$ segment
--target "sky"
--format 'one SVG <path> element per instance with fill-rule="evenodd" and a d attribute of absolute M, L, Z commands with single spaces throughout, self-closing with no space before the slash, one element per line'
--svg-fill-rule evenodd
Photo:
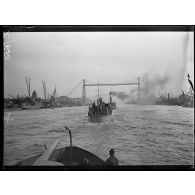
<path fill-rule="evenodd" d="M 4 35 L 5 53 L 6 57 L 4 60 L 4 96 L 8 98 L 8 94 L 17 95 L 28 95 L 25 81 L 25 77 L 30 75 L 31 79 L 31 91 L 35 89 L 39 97 L 43 97 L 42 79 L 46 82 L 47 92 L 52 92 L 56 86 L 58 95 L 68 95 L 74 87 L 84 79 L 86 79 L 86 83 L 98 83 L 135 82 L 139 76 L 141 85 L 144 84 L 146 76 L 154 83 L 156 77 L 169 78 L 164 87 L 164 89 L 174 95 L 180 94 L 181 89 L 188 90 L 187 73 L 189 73 L 192 81 L 194 81 L 194 57 L 193 32 L 12 32 Z M 127 93 L 138 86 L 118 86 L 114 87 L 100 87 L 100 94 L 105 94 L 109 91 L 123 91 Z M 97 87 L 86 87 L 87 97 L 92 97 L 97 95 Z M 81 97 L 82 93 L 82 84 L 70 95 L 73 97 Z"/>

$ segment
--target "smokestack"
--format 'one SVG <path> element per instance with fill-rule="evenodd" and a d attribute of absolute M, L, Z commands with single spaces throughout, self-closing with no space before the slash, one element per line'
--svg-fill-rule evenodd
<path fill-rule="evenodd" d="M 110 103 L 112 103 L 111 91 L 110 94 Z"/>

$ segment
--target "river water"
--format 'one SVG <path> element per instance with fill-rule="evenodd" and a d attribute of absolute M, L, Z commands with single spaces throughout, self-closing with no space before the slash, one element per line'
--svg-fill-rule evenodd
<path fill-rule="evenodd" d="M 69 146 L 69 139 L 68 132 L 63 129 L 66 124 L 72 131 L 73 139 L 73 145 L 83 148 L 92 152 L 104 160 L 109 157 L 108 153 L 111 148 L 115 149 L 117 157 L 121 165 L 193 165 L 194 161 L 194 108 L 187 108 L 176 106 L 168 106 L 150 105 L 146 106 L 140 105 L 124 105 L 120 104 L 117 109 L 113 110 L 113 121 L 102 124 L 95 124 L 89 123 L 87 115 L 88 107 L 84 106 L 80 107 L 67 107 L 50 109 L 14 111 L 10 113 L 4 111 L 4 118 L 7 119 L 9 114 L 9 121 L 4 120 L 4 165 L 13 165 L 17 162 L 44 151 L 44 143 L 48 148 L 56 139 L 61 139 L 60 146 Z"/>

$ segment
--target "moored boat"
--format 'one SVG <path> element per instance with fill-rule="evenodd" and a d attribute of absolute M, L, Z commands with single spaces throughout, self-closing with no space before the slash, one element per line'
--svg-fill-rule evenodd
<path fill-rule="evenodd" d="M 33 110 L 40 109 L 44 107 L 42 103 L 38 103 L 34 104 L 23 104 L 22 107 L 23 110 Z"/>
<path fill-rule="evenodd" d="M 4 108 L 4 112 L 18 111 L 21 111 L 23 109 L 19 107 L 14 107 L 12 108 Z"/>

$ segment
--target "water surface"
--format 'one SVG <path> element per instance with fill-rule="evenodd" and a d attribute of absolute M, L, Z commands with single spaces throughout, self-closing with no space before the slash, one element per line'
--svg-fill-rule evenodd
<path fill-rule="evenodd" d="M 119 160 L 120 164 L 125 165 L 192 165 L 194 161 L 194 109 L 175 106 L 168 106 L 150 105 L 146 106 L 140 105 L 118 105 L 117 109 L 113 111 L 113 115 L 114 121 L 102 124 L 95 124 L 89 123 L 87 117 L 88 107 L 68 107 L 52 109 L 30 110 L 17 111 L 11 112 L 9 123 L 4 119 L 4 165 L 13 165 L 20 160 L 26 159 L 30 156 L 44 151 L 44 143 L 48 147 L 57 139 L 61 140 L 60 145 L 64 146 L 69 146 L 69 139 L 68 132 L 63 129 L 66 124 L 72 131 L 73 139 L 73 145 L 87 149 L 105 160 L 109 157 L 108 153 L 111 148 L 115 148 L 116 156 Z M 5 112 L 3 117 L 7 117 L 8 112 Z"/>

